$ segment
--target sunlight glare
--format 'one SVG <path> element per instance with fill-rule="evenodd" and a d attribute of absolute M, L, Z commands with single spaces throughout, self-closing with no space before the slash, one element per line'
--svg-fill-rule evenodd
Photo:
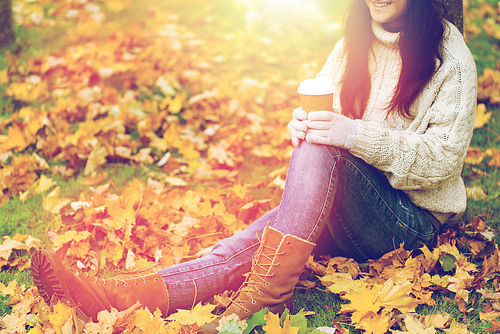
<path fill-rule="evenodd" d="M 284 6 L 291 5 L 298 5 L 300 1 L 301 0 L 269 0 L 269 4 L 272 5 L 286 5 Z"/>

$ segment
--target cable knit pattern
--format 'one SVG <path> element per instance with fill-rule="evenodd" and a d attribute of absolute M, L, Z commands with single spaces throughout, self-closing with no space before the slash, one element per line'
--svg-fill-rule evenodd
<path fill-rule="evenodd" d="M 443 213 L 462 213 L 466 207 L 466 193 L 461 174 L 468 146 L 472 135 L 476 109 L 477 93 L 477 76 L 474 60 L 459 31 L 451 23 L 447 22 L 443 44 L 443 62 L 441 66 L 410 108 L 413 119 L 404 119 L 394 112 L 387 116 L 386 108 L 391 100 L 398 82 L 401 65 L 401 60 L 398 47 L 399 33 L 392 33 L 385 30 L 377 23 L 373 22 L 372 27 L 375 37 L 369 57 L 369 68 L 372 88 L 367 107 L 362 120 L 358 120 L 358 132 L 355 145 L 350 152 L 384 172 L 393 187 L 405 191 L 416 205 L 431 211 L 441 220 Z M 340 100 L 339 95 L 343 70 L 345 70 L 344 39 L 340 39 L 318 76 L 327 75 L 333 79 L 338 88 L 334 98 L 334 107 L 340 109 Z"/>

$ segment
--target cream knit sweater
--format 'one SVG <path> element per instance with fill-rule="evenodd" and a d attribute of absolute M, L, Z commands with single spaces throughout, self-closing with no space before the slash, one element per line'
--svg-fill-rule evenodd
<path fill-rule="evenodd" d="M 443 44 L 443 63 L 411 107 L 412 119 L 403 119 L 394 111 L 387 117 L 386 108 L 391 100 L 398 82 L 401 65 L 401 60 L 398 47 L 399 33 L 391 33 L 383 29 L 380 24 L 373 22 L 372 29 L 376 38 L 369 56 L 369 70 L 371 77 L 371 94 L 362 120 L 358 120 L 358 131 L 355 146 L 351 149 L 351 153 L 384 172 L 393 188 L 404 190 L 415 204 L 433 212 L 442 223 L 452 213 L 461 213 L 465 211 L 467 201 L 464 183 L 461 174 L 468 146 L 472 135 L 476 109 L 477 77 L 474 60 L 459 31 L 451 23 L 447 22 Z M 334 97 L 334 107 L 340 109 L 340 83 L 345 66 L 344 49 L 344 39 L 340 39 L 318 76 L 326 75 L 333 79 L 337 88 Z"/>

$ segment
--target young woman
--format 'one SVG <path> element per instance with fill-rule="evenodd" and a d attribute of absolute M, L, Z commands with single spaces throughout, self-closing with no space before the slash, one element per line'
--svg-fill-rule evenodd
<path fill-rule="evenodd" d="M 334 95 L 334 112 L 294 110 L 289 126 L 295 148 L 291 159 L 284 193 L 279 207 L 269 212 L 241 232 L 218 243 L 211 252 L 198 259 L 163 269 L 157 272 L 105 280 L 71 273 L 50 250 L 39 250 L 32 259 L 32 273 L 38 289 L 48 302 L 52 295 L 69 300 L 85 315 L 96 319 L 97 312 L 112 307 L 122 310 L 139 301 L 151 310 L 160 309 L 164 315 L 181 308 L 189 308 L 195 303 L 227 290 L 237 291 L 224 315 L 235 313 L 244 318 L 266 306 L 275 313 L 292 306 L 294 287 L 322 231 L 329 232 L 319 245 L 333 256 L 352 257 L 359 261 L 379 257 L 404 243 L 406 248 L 418 248 L 424 244 L 432 246 L 441 224 L 452 216 L 464 213 L 466 206 L 466 196 L 461 171 L 472 134 L 476 107 L 476 73 L 474 61 L 459 31 L 443 18 L 443 7 L 435 0 L 354 0 L 346 18 L 345 37 L 338 42 L 319 75 L 332 78 L 337 89 Z M 217 320 L 203 327 L 205 333 L 216 333 Z"/>

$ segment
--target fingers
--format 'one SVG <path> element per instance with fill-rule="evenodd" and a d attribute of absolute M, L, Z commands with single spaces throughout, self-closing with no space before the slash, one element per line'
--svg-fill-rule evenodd
<path fill-rule="evenodd" d="M 290 120 L 288 127 L 290 130 L 291 131 L 298 131 L 303 132 L 307 131 L 308 127 L 306 123 L 306 122 L 301 121 L 294 118 L 291 122 Z"/>
<path fill-rule="evenodd" d="M 290 131 L 291 135 L 292 138 L 305 139 L 306 135 L 306 133 L 301 131 L 298 131 L 292 130 Z"/>
<path fill-rule="evenodd" d="M 321 137 L 325 138 L 329 137 L 329 131 L 327 130 L 314 129 L 310 129 L 307 131 L 307 135 L 311 134 L 312 135 L 316 137 Z"/>
<path fill-rule="evenodd" d="M 308 131 L 312 130 L 310 129 L 319 130 L 327 130 L 331 128 L 332 128 L 332 122 L 330 121 L 306 121 L 308 122 L 304 122 L 307 127 Z"/>
<path fill-rule="evenodd" d="M 308 133 L 306 137 L 306 141 L 310 143 L 325 145 L 329 145 L 330 143 L 327 137 L 319 136 L 313 133 L 308 132 Z"/>
<path fill-rule="evenodd" d="M 301 108 L 296 108 L 293 112 L 293 117 L 299 120 L 304 121 L 302 120 L 307 120 L 308 116 L 308 113 Z"/>
<path fill-rule="evenodd" d="M 307 117 L 309 121 L 324 121 L 328 122 L 333 120 L 334 119 L 336 115 L 334 112 L 328 111 L 312 111 L 308 113 Z"/>
<path fill-rule="evenodd" d="M 292 143 L 294 147 L 298 147 L 300 145 L 301 139 L 300 139 L 296 137 L 292 136 Z"/>

